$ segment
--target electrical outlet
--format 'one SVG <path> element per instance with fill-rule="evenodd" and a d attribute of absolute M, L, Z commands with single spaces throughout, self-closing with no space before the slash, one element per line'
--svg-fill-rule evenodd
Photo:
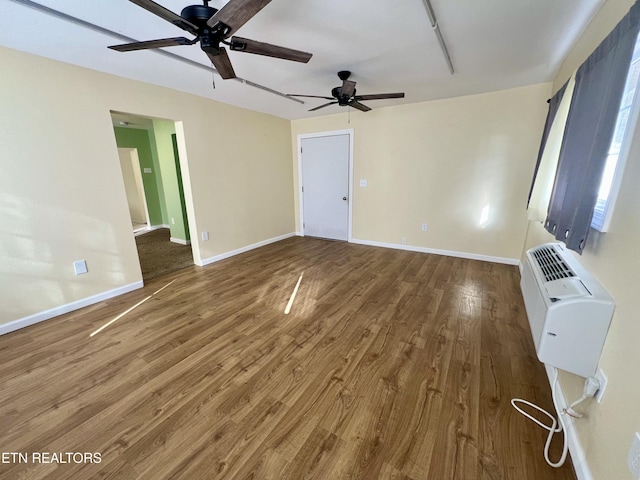
<path fill-rule="evenodd" d="M 635 432 L 633 441 L 630 449 L 628 455 L 627 464 L 628 462 L 628 467 L 632 474 L 635 480 L 640 480 L 640 432 Z"/>
<path fill-rule="evenodd" d="M 402 244 L 407 244 L 407 238 L 405 237 L 403 237 L 401 241 Z"/>
<path fill-rule="evenodd" d="M 604 392 L 608 382 L 608 380 L 602 369 L 598 369 L 597 374 L 596 372 L 595 378 L 599 381 L 599 385 L 598 389 L 595 394 L 594 397 L 598 403 L 601 403 Z"/>
<path fill-rule="evenodd" d="M 85 260 L 80 260 L 78 261 L 74 261 L 73 263 L 75 274 L 78 275 L 83 274 L 88 272 L 87 266 Z"/>
<path fill-rule="evenodd" d="M 368 183 L 366 179 L 361 179 L 359 183 L 360 187 L 367 187 L 367 183 Z"/>
<path fill-rule="evenodd" d="M 422 232 L 426 232 L 428 227 L 427 223 L 423 223 L 421 226 L 421 230 Z"/>
<path fill-rule="evenodd" d="M 201 234 L 202 241 L 208 241 L 209 239 L 209 235 L 208 231 L 203 231 Z"/>

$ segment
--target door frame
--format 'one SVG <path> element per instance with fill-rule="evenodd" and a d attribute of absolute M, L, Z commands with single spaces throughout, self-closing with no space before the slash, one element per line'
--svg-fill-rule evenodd
<path fill-rule="evenodd" d="M 143 179 L 142 178 L 142 171 L 137 148 L 129 147 L 117 147 L 118 151 L 126 151 L 129 155 L 131 162 L 135 181 L 138 192 L 141 196 L 147 226 L 145 231 L 151 230 L 151 225 L 147 202 Z"/>
<path fill-rule="evenodd" d="M 302 139 L 317 138 L 341 135 L 349 135 L 348 170 L 348 223 L 347 242 L 352 242 L 352 229 L 353 187 L 353 163 L 354 141 L 354 129 L 337 130 L 302 134 L 297 135 L 298 170 L 299 228 L 298 236 L 304 236 L 304 197 L 302 189 L 303 185 L 302 174 Z"/>
<path fill-rule="evenodd" d="M 195 218 L 195 211 L 189 165 L 189 156 L 187 153 L 186 138 L 183 121 L 159 117 L 142 113 L 123 112 L 114 109 L 106 110 L 112 120 L 114 114 L 123 114 L 136 119 L 136 123 L 144 123 L 145 126 L 139 128 L 151 132 L 155 132 L 152 123 L 153 119 L 166 120 L 174 123 L 176 139 L 180 168 L 180 173 L 182 180 L 187 216 L 187 225 L 191 241 L 189 245 L 191 248 L 194 265 L 203 266 L 209 263 L 202 257 Z M 150 230 L 158 228 L 169 228 L 169 224 L 159 224 L 152 227 L 149 222 Z M 158 162 L 154 159 L 153 163 L 153 167 L 158 174 L 160 170 Z M 152 150 L 155 139 L 149 134 L 149 142 Z M 114 136 L 114 144 L 116 148 L 116 155 L 118 146 Z M 139 255 L 136 248 L 136 255 L 138 258 L 138 265 L 140 265 Z M 114 129 L 112 124 L 111 129 L 111 134 L 114 135 Z M 127 214 L 127 218 L 131 217 Z"/>

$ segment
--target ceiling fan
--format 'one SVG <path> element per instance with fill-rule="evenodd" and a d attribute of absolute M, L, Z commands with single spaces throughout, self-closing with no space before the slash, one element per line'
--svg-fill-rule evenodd
<path fill-rule="evenodd" d="M 340 106 L 350 106 L 364 112 L 370 111 L 371 108 L 361 103 L 360 100 L 373 100 L 399 98 L 404 98 L 405 94 L 401 93 L 372 94 L 364 95 L 356 95 L 356 82 L 348 80 L 351 74 L 351 71 L 341 71 L 337 74 L 343 85 L 333 88 L 331 91 L 331 97 L 323 96 L 288 94 L 288 96 L 311 98 L 320 98 L 333 101 L 308 110 L 315 111 L 337 103 Z"/>
<path fill-rule="evenodd" d="M 221 44 L 227 45 L 232 50 L 305 63 L 309 61 L 313 54 L 236 36 L 227 41 L 229 37 L 268 4 L 272 0 L 231 0 L 219 10 L 209 6 L 209 0 L 203 0 L 203 5 L 191 5 L 184 8 L 179 15 L 151 0 L 128 0 L 195 36 L 192 40 L 184 37 L 167 38 L 109 46 L 108 48 L 121 52 L 184 45 L 192 45 L 199 42 L 202 50 L 206 53 L 223 79 L 236 78 L 235 73 L 225 48 Z"/>

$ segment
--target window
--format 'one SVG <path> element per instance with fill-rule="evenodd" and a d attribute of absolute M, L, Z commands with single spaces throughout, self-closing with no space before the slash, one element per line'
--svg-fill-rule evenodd
<path fill-rule="evenodd" d="M 604 213 L 600 228 L 606 227 L 607 216 L 613 207 L 629 141 L 623 141 L 632 131 L 631 122 L 635 123 L 635 87 L 638 80 L 638 69 L 635 54 L 640 34 L 640 1 L 638 1 L 576 71 L 575 85 L 564 131 L 544 228 L 558 240 L 565 242 L 567 248 L 582 254 L 591 230 L 598 197 L 602 197 L 598 209 Z M 608 158 L 610 163 L 607 174 L 603 176 Z"/>
<path fill-rule="evenodd" d="M 616 121 L 616 125 L 608 152 L 600 186 L 590 227 L 602 232 L 607 232 L 612 214 L 631 142 L 635 129 L 640 103 L 637 98 L 638 84 L 640 77 L 640 36 L 638 36 L 635 46 L 621 102 Z"/>

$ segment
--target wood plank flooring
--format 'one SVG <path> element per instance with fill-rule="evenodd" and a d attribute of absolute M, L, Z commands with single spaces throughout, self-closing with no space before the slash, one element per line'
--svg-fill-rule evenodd
<path fill-rule="evenodd" d="M 460 479 L 505 480 L 576 479 L 569 461 L 560 470 L 546 466 L 542 454 L 546 432 L 517 413 L 509 403 L 512 397 L 526 398 L 552 411 L 549 386 L 542 366 L 536 359 L 520 293 L 518 267 L 448 257 L 305 238 L 291 238 L 202 268 L 192 267 L 151 281 L 143 289 L 0 337 L 0 452 L 26 453 L 29 461 L 0 462 L 0 479 L 374 479 L 437 480 Z M 101 463 L 40 463 L 32 461 L 33 452 L 98 452 Z M 148 300 L 94 336 L 90 334 L 148 296 Z M 303 277 L 289 316 L 282 313 L 301 273 Z M 552 447 L 552 458 L 559 458 L 559 440 Z"/>

